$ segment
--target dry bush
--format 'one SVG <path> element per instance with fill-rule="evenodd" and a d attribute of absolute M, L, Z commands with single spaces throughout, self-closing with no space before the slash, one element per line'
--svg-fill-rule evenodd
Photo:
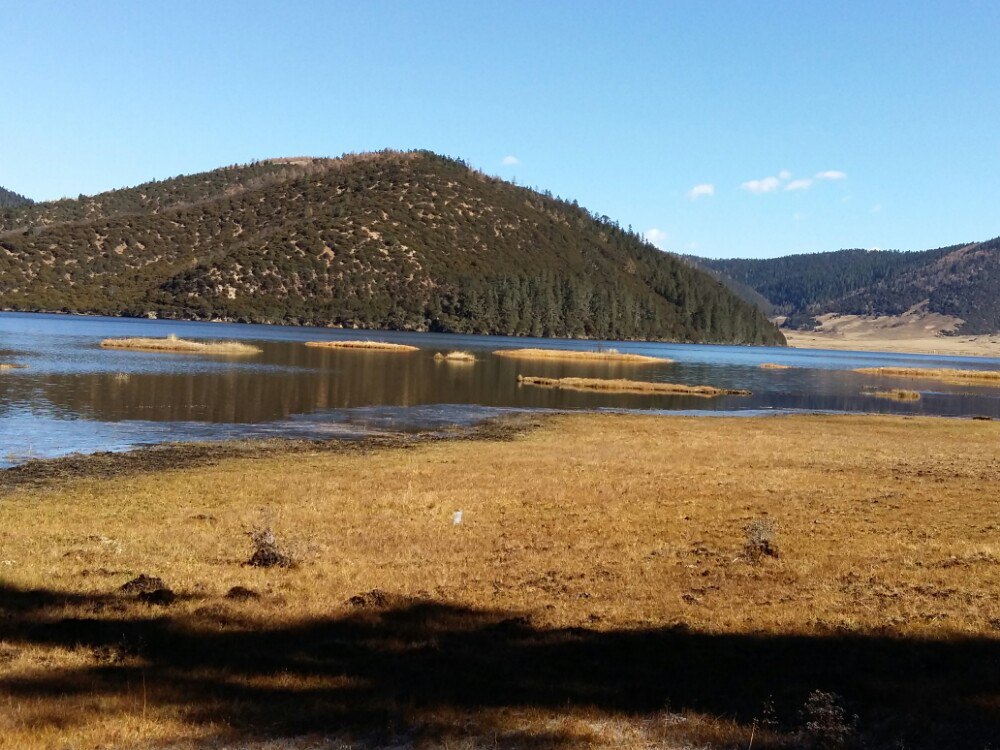
<path fill-rule="evenodd" d="M 758 563 L 765 557 L 779 557 L 776 541 L 777 532 L 775 524 L 769 519 L 763 518 L 753 520 L 744 527 L 745 536 L 744 553 L 749 562 Z"/>
<path fill-rule="evenodd" d="M 802 711 L 802 729 L 800 733 L 803 746 L 818 750 L 844 750 L 857 746 L 857 716 L 849 715 L 842 705 L 840 697 L 833 693 L 815 690 L 808 697 Z"/>
<path fill-rule="evenodd" d="M 294 567 L 295 561 L 291 555 L 279 549 L 276 536 L 270 527 L 262 526 L 255 526 L 247 532 L 254 550 L 246 564 L 251 567 L 268 568 L 274 567 L 289 568 Z"/>

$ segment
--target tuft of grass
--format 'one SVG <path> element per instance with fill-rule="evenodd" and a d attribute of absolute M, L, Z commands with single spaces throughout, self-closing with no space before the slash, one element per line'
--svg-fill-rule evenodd
<path fill-rule="evenodd" d="M 794 369 L 793 366 L 783 364 L 775 363 L 762 363 L 759 367 L 760 369 L 777 370 L 783 370 Z"/>
<path fill-rule="evenodd" d="M 702 397 L 714 397 L 726 395 L 749 396 L 752 392 L 745 390 L 723 389 L 705 385 L 693 386 L 680 384 L 619 379 L 579 378 L 554 378 L 518 375 L 517 381 L 521 385 L 525 385 L 585 391 L 610 392 L 649 395 L 688 395 Z"/>
<path fill-rule="evenodd" d="M 438 352 L 434 356 L 434 361 L 441 361 L 457 363 L 473 363 L 476 361 L 476 357 L 472 353 L 461 351 L 452 351 L 447 353 Z"/>
<path fill-rule="evenodd" d="M 591 351 L 548 349 L 520 348 L 522 349 L 503 349 L 494 351 L 494 355 L 507 358 L 518 359 L 541 359 L 591 361 L 619 362 L 640 364 L 641 363 L 668 363 L 673 361 L 666 358 L 626 353 L 622 353 L 613 348 Z"/>
<path fill-rule="evenodd" d="M 982 370 L 966 370 L 939 368 L 875 367 L 877 368 L 860 368 L 852 371 L 860 374 L 878 376 L 933 379 L 958 384 L 991 385 L 1000 387 L 1000 371 Z"/>
<path fill-rule="evenodd" d="M 892 400 L 903 401 L 916 401 L 921 399 L 921 394 L 917 391 L 902 389 L 890 389 L 886 390 L 867 391 L 865 394 L 873 397 Z"/>
<path fill-rule="evenodd" d="M 847 750 L 857 745 L 857 732 L 858 716 L 849 715 L 842 705 L 842 699 L 837 694 L 815 689 L 808 697 L 802 711 L 802 723 L 801 738 L 805 747 L 815 750 Z"/>
<path fill-rule="evenodd" d="M 256 526 L 246 533 L 252 542 L 253 551 L 246 565 L 250 567 L 263 568 L 270 568 L 274 567 L 289 568 L 294 567 L 295 563 L 291 555 L 279 550 L 276 536 L 270 527 Z"/>
<path fill-rule="evenodd" d="M 415 346 L 379 341 L 354 340 L 348 341 L 312 341 L 306 342 L 306 346 L 311 347 L 356 350 L 366 350 L 396 352 L 411 352 L 420 350 Z"/>
<path fill-rule="evenodd" d="M 19 369 L 25 369 L 27 366 L 23 364 L 15 363 L 0 363 L 0 372 L 5 371 Z"/>
<path fill-rule="evenodd" d="M 245 355 L 261 353 L 261 349 L 255 346 L 239 342 L 203 342 L 180 339 L 173 334 L 164 338 L 142 338 L 104 339 L 101 343 L 101 348 L 135 350 L 155 352 L 166 352 L 235 355 Z"/>
<path fill-rule="evenodd" d="M 758 563 L 765 557 L 780 557 L 776 543 L 777 531 L 774 522 L 766 518 L 760 518 L 752 521 L 744 527 L 745 540 L 744 545 L 744 555 L 751 563 Z"/>

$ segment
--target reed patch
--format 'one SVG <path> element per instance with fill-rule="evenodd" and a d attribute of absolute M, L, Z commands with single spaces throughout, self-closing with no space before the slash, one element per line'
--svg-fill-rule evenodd
<path fill-rule="evenodd" d="M 434 360 L 439 362 L 460 363 L 465 363 L 467 364 L 476 362 L 476 357 L 472 353 L 463 351 L 452 351 L 447 353 L 439 352 L 434 355 Z"/>
<path fill-rule="evenodd" d="M 419 351 L 419 347 L 408 345 L 379 341 L 357 340 L 349 340 L 347 341 L 310 341 L 305 343 L 306 347 L 354 350 L 360 350 L 394 352 L 402 353 Z"/>
<path fill-rule="evenodd" d="M 261 348 L 240 342 L 228 341 L 203 342 L 182 339 L 175 336 L 168 336 L 164 338 L 149 338 L 139 337 L 135 338 L 105 339 L 101 341 L 101 347 L 108 349 L 118 349 L 135 350 L 151 352 L 167 352 L 205 354 L 240 355 L 248 355 L 260 353 Z"/>
<path fill-rule="evenodd" d="M 505 358 L 533 360 L 557 360 L 632 363 L 636 364 L 647 363 L 669 363 L 673 361 L 667 358 L 619 352 L 615 349 L 593 350 L 587 351 L 573 350 L 551 349 L 519 348 L 521 349 L 502 349 L 494 351 L 494 355 Z"/>
<path fill-rule="evenodd" d="M 1000 386 L 1000 371 L 982 370 L 966 370 L 939 368 L 875 367 L 877 368 L 860 368 L 852 371 L 859 374 L 882 377 L 917 378 L 938 380 L 955 384 Z"/>
<path fill-rule="evenodd" d="M 518 375 L 517 382 L 522 385 L 572 390 L 647 395 L 687 395 L 700 397 L 739 396 L 750 396 L 751 391 L 738 389 L 726 389 L 705 385 L 692 385 L 622 379 L 577 378 L 573 377 L 557 378 Z"/>

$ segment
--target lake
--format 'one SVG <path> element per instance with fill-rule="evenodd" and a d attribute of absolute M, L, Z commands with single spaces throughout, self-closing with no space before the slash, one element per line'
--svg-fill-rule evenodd
<path fill-rule="evenodd" d="M 382 332 L 0 312 L 0 362 L 23 364 L 25 368 L 0 372 L 0 467 L 33 458 L 130 448 L 160 442 L 254 437 L 349 438 L 387 431 L 421 430 L 471 424 L 488 417 L 519 410 L 638 410 L 667 413 L 750 414 L 795 411 L 864 412 L 1000 418 L 1000 388 L 952 385 L 929 380 L 876 379 L 849 372 L 858 367 L 892 366 L 1000 369 L 997 359 L 729 346 L 579 341 L 396 332 Z M 517 385 L 517 374 L 553 377 L 614 377 L 749 389 L 752 396 L 712 398 L 577 392 Z M 260 355 L 232 357 L 100 349 L 99 342 L 106 337 L 163 337 L 172 334 L 195 340 L 237 340 L 251 342 L 264 349 Z M 670 358 L 673 364 L 642 364 L 514 360 L 492 356 L 494 349 L 517 347 L 592 349 L 598 346 Z M 309 348 L 304 341 L 361 338 L 411 344 L 422 350 L 411 354 Z M 921 391 L 921 401 L 898 402 L 865 395 L 865 389 L 893 386 Z M 475 364 L 439 363 L 432 355 L 457 349 L 472 352 L 479 358 Z M 764 362 L 792 365 L 790 370 L 761 370 Z"/>

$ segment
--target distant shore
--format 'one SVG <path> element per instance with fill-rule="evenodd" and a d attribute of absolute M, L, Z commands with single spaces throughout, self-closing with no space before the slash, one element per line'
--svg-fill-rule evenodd
<path fill-rule="evenodd" d="M 893 338 L 887 335 L 870 336 L 837 334 L 783 330 L 787 343 L 791 348 L 919 354 L 1000 358 L 1000 334 L 939 336 Z"/>

